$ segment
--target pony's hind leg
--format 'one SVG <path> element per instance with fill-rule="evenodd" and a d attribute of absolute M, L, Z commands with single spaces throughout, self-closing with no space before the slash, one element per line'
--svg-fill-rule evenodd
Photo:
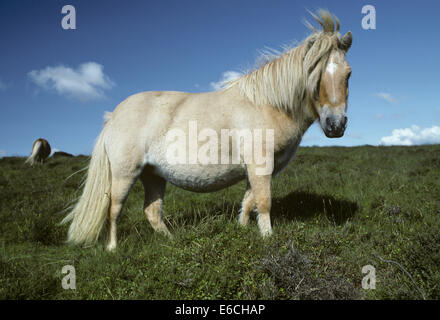
<path fill-rule="evenodd" d="M 248 224 L 250 213 L 254 210 L 255 204 L 254 198 L 249 182 L 247 184 L 247 189 L 244 195 L 241 206 L 239 217 L 239 223 L 240 225 L 245 226 Z"/>
<path fill-rule="evenodd" d="M 109 240 L 107 247 L 107 251 L 112 251 L 116 249 L 117 241 L 117 219 L 122 209 L 124 203 L 133 184 L 135 177 L 123 177 L 125 178 L 117 177 L 119 178 L 112 177 L 111 195 L 110 197 L 111 199 L 109 211 L 109 221 L 110 225 Z"/>
<path fill-rule="evenodd" d="M 170 237 L 171 235 L 162 218 L 162 212 L 163 200 L 165 192 L 166 186 L 166 180 L 158 176 L 151 174 L 150 175 L 145 169 L 141 176 L 141 178 L 145 191 L 144 212 L 148 220 L 155 231 L 161 232 Z"/>

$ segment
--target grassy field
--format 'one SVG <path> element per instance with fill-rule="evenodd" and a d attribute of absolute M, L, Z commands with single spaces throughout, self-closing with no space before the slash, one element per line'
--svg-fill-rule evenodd
<path fill-rule="evenodd" d="M 440 299 L 440 146 L 400 147 L 365 147 L 350 148 L 301 148 L 288 168 L 273 180 L 272 220 L 275 235 L 265 240 L 261 238 L 254 218 L 248 228 L 237 226 L 238 211 L 245 186 L 244 182 L 222 191 L 210 194 L 194 194 L 168 185 L 164 209 L 165 220 L 174 236 L 172 241 L 154 232 L 142 212 L 143 190 L 139 181 L 133 188 L 119 220 L 119 247 L 115 253 L 106 253 L 104 246 L 105 234 L 97 245 L 87 248 L 72 247 L 65 244 L 67 226 L 57 225 L 66 213 L 62 211 L 79 196 L 83 172 L 70 176 L 87 165 L 88 157 L 53 157 L 43 166 L 31 167 L 24 165 L 24 158 L 12 157 L 0 159 L 0 299 L 407 299 Z M 76 272 L 76 290 L 66 290 L 61 287 L 63 265 L 74 265 Z M 362 268 L 367 264 L 376 268 L 376 289 L 362 289 Z"/>

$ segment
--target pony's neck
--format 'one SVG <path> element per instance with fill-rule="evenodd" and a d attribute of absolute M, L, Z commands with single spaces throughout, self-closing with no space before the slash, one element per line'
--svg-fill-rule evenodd
<path fill-rule="evenodd" d="M 303 64 L 305 56 L 309 48 L 305 41 L 302 44 L 269 61 L 259 68 L 250 73 L 243 76 L 237 80 L 233 81 L 231 85 L 237 85 L 242 95 L 246 96 L 250 101 L 257 105 L 270 105 L 277 109 L 285 111 L 289 113 L 298 113 L 307 98 L 306 89 L 307 91 L 307 76 Z"/>
<path fill-rule="evenodd" d="M 290 115 L 293 121 L 298 129 L 298 135 L 302 137 L 304 134 L 312 124 L 316 121 L 318 117 L 309 104 L 305 103 L 305 105 L 302 105 L 299 109 L 298 107 L 299 112 L 295 114 Z"/>

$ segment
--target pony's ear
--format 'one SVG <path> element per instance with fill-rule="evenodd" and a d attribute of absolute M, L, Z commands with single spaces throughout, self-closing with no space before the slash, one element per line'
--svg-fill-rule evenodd
<path fill-rule="evenodd" d="M 347 52 L 351 46 L 352 42 L 352 33 L 349 31 L 341 38 L 340 43 L 340 47 L 343 51 Z"/>

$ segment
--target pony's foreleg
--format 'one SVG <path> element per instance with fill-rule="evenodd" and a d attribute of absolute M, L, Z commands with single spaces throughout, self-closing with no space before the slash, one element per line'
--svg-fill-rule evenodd
<path fill-rule="evenodd" d="M 165 192 L 166 186 L 166 180 L 160 177 L 150 174 L 144 173 L 141 175 L 141 179 L 144 186 L 145 194 L 144 208 L 144 212 L 148 220 L 155 231 L 161 232 L 170 237 L 172 236 L 165 224 L 162 218 L 162 212 L 163 200 Z"/>
<path fill-rule="evenodd" d="M 238 219 L 240 225 L 245 226 L 248 224 L 250 214 L 253 210 L 255 206 L 254 198 L 249 182 L 248 182 L 246 191 L 242 201 L 239 217 L 239 221 Z"/>
<path fill-rule="evenodd" d="M 107 247 L 107 251 L 112 251 L 116 249 L 117 241 L 117 219 L 122 210 L 123 205 L 126 199 L 135 178 L 119 178 L 117 179 L 113 178 L 112 181 L 111 193 L 110 197 L 111 199 L 109 211 L 109 220 L 110 224 L 109 241 Z"/>
<path fill-rule="evenodd" d="M 263 238 L 272 234 L 272 230 L 270 218 L 271 200 L 271 175 L 257 175 L 254 170 L 248 170 L 248 177 L 252 191 L 255 203 L 258 213 L 258 225 Z"/>

